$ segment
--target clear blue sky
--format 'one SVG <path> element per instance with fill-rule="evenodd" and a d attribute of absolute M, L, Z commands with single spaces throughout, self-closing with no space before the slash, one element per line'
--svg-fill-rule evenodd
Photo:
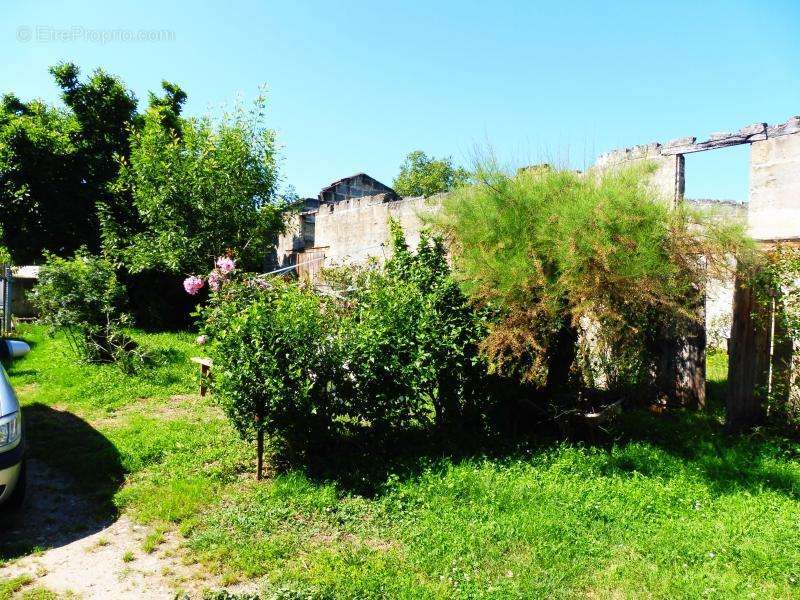
<path fill-rule="evenodd" d="M 252 98 L 261 82 L 270 85 L 271 124 L 280 134 L 285 179 L 302 195 L 313 195 L 329 181 L 362 170 L 390 184 L 404 155 L 415 148 L 467 162 L 474 146 L 489 143 L 502 158 L 517 165 L 560 158 L 579 168 L 599 153 L 616 147 L 735 129 L 757 121 L 777 122 L 800 113 L 800 0 L 505 2 L 377 2 L 230 1 L 225 2 L 5 0 L 0 25 L 0 91 L 55 101 L 57 93 L 46 67 L 62 60 L 75 61 L 86 73 L 98 66 L 120 76 L 141 100 L 165 78 L 181 85 L 189 95 L 186 112 L 199 115 L 240 93 Z M 687 160 L 688 196 L 744 199 L 747 183 L 747 153 L 746 149 Z M 174 41 L 101 43 L 86 38 L 114 29 L 172 31 Z M 85 28 L 85 39 L 20 41 L 20 27 L 66 29 Z"/>

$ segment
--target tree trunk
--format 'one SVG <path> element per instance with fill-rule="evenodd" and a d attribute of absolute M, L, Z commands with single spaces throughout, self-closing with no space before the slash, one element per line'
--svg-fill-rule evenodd
<path fill-rule="evenodd" d="M 566 316 L 551 343 L 548 358 L 548 366 L 545 390 L 549 393 L 561 390 L 568 384 L 570 372 L 577 355 L 578 330 L 572 324 Z"/>
<path fill-rule="evenodd" d="M 263 430 L 259 428 L 257 435 L 257 480 L 261 480 L 263 476 L 263 463 L 264 441 L 264 435 Z"/>
<path fill-rule="evenodd" d="M 255 418 L 257 429 L 257 480 L 261 480 L 263 476 L 263 464 L 264 442 L 263 420 L 263 416 L 260 411 L 256 414 Z"/>
<path fill-rule="evenodd" d="M 705 407 L 706 395 L 706 340 L 705 317 L 705 294 L 702 288 L 697 291 L 691 308 L 696 315 L 695 319 L 683 318 L 677 323 L 672 324 L 666 331 L 662 332 L 660 346 L 660 357 L 657 380 L 658 398 L 667 404 L 698 409 Z"/>

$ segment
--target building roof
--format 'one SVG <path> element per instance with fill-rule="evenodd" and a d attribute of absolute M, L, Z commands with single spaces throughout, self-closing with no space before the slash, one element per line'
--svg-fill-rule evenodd
<path fill-rule="evenodd" d="M 359 179 L 368 181 L 376 189 L 376 193 L 388 193 L 397 196 L 397 193 L 392 188 L 363 172 L 359 172 L 350 176 L 342 178 L 333 182 L 320 190 L 318 197 L 321 201 L 325 202 L 325 196 L 331 192 L 335 192 L 335 189 L 343 185 L 347 185 Z"/>

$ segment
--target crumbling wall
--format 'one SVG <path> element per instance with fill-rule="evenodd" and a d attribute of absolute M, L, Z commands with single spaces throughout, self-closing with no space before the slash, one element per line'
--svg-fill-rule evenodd
<path fill-rule="evenodd" d="M 659 398 L 691 406 L 702 406 L 705 402 L 705 358 L 706 336 L 705 328 L 694 321 L 687 320 L 680 335 L 673 331 L 664 332 L 657 385 Z M 606 170 L 647 162 L 656 166 L 649 179 L 649 183 L 657 194 L 672 208 L 682 202 L 685 188 L 684 170 L 685 164 L 684 157 L 679 154 L 664 154 L 661 143 L 653 143 L 628 149 L 617 150 L 600 156 L 595 165 L 595 169 Z M 703 301 L 698 303 L 695 309 L 701 322 L 705 323 L 705 291 L 703 291 Z"/>
<path fill-rule="evenodd" d="M 734 291 L 734 276 L 723 279 L 709 279 L 706 285 L 705 314 L 706 318 L 706 341 L 709 348 L 726 351 L 730 337 L 732 322 L 732 315 Z M 729 201 L 707 200 L 692 200 L 686 199 L 685 202 L 715 218 L 730 219 L 746 224 L 747 220 L 747 204 Z M 731 258 L 731 272 L 735 272 L 736 266 L 735 259 Z"/>
<path fill-rule="evenodd" d="M 800 240 L 800 117 L 795 117 L 773 127 L 763 123 L 749 125 L 735 132 L 712 133 L 704 142 L 688 137 L 612 151 L 599 157 L 594 168 L 603 170 L 648 161 L 656 166 L 649 183 L 672 208 L 684 200 L 685 154 L 743 144 L 751 144 L 750 195 L 747 211 L 748 229 L 756 239 L 765 241 Z M 289 217 L 291 229 L 278 242 L 278 267 L 313 257 L 315 266 L 323 255 L 325 265 L 356 263 L 371 257 L 383 258 L 388 255 L 389 218 L 401 222 L 410 245 L 417 244 L 423 223 L 419 215 L 437 209 L 437 199 L 409 198 L 398 199 L 391 189 L 360 174 L 337 182 L 320 192 L 321 204 L 317 210 Z M 733 312 L 732 356 L 731 385 L 737 386 L 739 396 L 751 394 L 753 378 L 744 376 L 741 366 L 750 363 L 753 345 L 744 337 L 738 347 L 735 337 L 752 325 L 743 323 L 749 316 L 748 291 L 733 287 L 733 281 L 711 281 L 707 283 L 705 302 L 697 306 L 698 313 L 705 311 L 708 327 L 718 327 L 715 333 L 725 337 L 728 316 Z M 683 339 L 675 340 L 663 358 L 672 372 L 669 395 L 690 404 L 702 404 L 704 397 L 704 373 L 706 329 L 701 327 Z M 376 194 L 364 185 L 382 185 L 389 193 Z M 738 309 L 731 307 L 734 297 L 740 298 Z M 732 208 L 742 219 L 743 206 Z M 348 199 L 347 195 L 367 194 L 372 194 Z"/>
<path fill-rule="evenodd" d="M 423 222 L 420 215 L 437 209 L 436 198 L 411 197 L 394 200 L 388 195 L 381 194 L 351 199 L 331 204 L 322 204 L 316 216 L 314 247 L 324 249 L 326 258 L 325 262 L 329 265 L 361 262 L 370 257 L 384 258 L 389 250 L 385 245 L 389 239 L 389 220 L 393 219 L 399 222 L 405 233 L 408 244 L 413 247 L 418 244 Z"/>
<path fill-rule="evenodd" d="M 773 240 L 794 239 L 800 237 L 800 119 L 796 119 L 797 133 L 784 135 L 755 142 L 751 146 L 749 203 L 748 218 L 750 234 L 757 240 Z"/>
<path fill-rule="evenodd" d="M 657 168 L 650 178 L 650 183 L 658 194 L 672 207 L 682 200 L 685 188 L 684 179 L 684 169 L 685 163 L 683 155 L 663 155 L 661 151 L 662 147 L 659 143 L 636 146 L 634 148 L 617 150 L 600 155 L 596 161 L 595 168 L 603 170 L 647 161 Z"/>
<path fill-rule="evenodd" d="M 305 229 L 304 225 L 305 215 L 298 212 L 287 212 L 283 217 L 285 230 L 277 238 L 274 256 L 270 257 L 265 266 L 267 270 L 273 270 L 295 264 L 295 256 L 297 252 L 303 250 L 309 242 L 313 245 L 313 236 L 310 241 L 305 234 Z"/>
<path fill-rule="evenodd" d="M 744 144 L 751 144 L 750 186 L 747 219 L 749 232 L 755 239 L 767 242 L 800 239 L 800 117 L 794 117 L 783 123 L 771 126 L 761 123 L 746 126 L 735 132 L 712 133 L 706 140 L 698 142 L 696 137 L 679 138 L 663 144 L 655 143 L 611 152 L 598 158 L 596 167 L 602 169 L 648 160 L 657 166 L 650 183 L 672 207 L 682 201 L 684 190 L 684 154 Z M 755 379 L 745 366 L 760 362 L 755 354 L 767 332 L 752 332 L 752 293 L 740 283 L 734 295 L 733 281 L 719 282 L 710 281 L 707 288 L 705 309 L 715 311 L 714 315 L 707 314 L 707 326 L 720 326 L 714 322 L 727 313 L 726 307 L 735 304 L 730 310 L 732 317 L 730 383 L 735 404 L 742 404 L 742 398 L 752 398 Z M 703 367 L 704 358 L 700 352 L 704 339 L 698 332 L 686 344 L 675 346 L 679 354 L 675 363 L 679 366 L 677 396 L 681 395 L 681 386 L 694 387 L 694 394 L 701 397 L 700 378 L 696 376 Z M 758 344 L 751 343 L 753 339 L 760 340 Z"/>

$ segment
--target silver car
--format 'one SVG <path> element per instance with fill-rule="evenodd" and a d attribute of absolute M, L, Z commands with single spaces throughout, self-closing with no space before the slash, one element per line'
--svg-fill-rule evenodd
<path fill-rule="evenodd" d="M 24 426 L 20 407 L 15 393 L 9 382 L 4 368 L 0 364 L 0 504 L 4 510 L 19 508 L 24 498 L 26 481 L 25 444 Z M 9 357 L 19 357 L 27 353 L 29 349 L 28 345 L 23 342 L 0 340 L 4 354 Z"/>

